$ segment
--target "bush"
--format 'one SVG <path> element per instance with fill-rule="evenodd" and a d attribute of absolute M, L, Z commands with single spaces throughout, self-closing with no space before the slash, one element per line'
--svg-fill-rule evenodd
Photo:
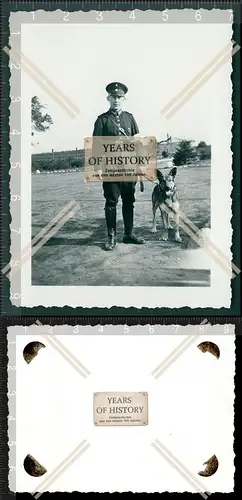
<path fill-rule="evenodd" d="M 76 159 L 70 156 L 69 157 L 63 158 L 58 159 L 58 157 L 51 159 L 49 158 L 40 160 L 36 160 L 32 158 L 32 172 L 36 172 L 36 170 L 44 171 L 65 170 L 75 168 L 82 168 L 84 165 L 84 158 L 78 158 Z"/>
<path fill-rule="evenodd" d="M 82 168 L 84 163 L 82 159 L 73 159 L 70 164 L 72 168 Z"/>

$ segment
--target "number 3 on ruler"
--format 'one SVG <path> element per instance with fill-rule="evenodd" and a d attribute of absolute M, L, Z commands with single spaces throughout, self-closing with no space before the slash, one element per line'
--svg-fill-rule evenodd
<path fill-rule="evenodd" d="M 96 20 L 99 21 L 103 20 L 103 12 L 97 11 L 97 15 Z"/>

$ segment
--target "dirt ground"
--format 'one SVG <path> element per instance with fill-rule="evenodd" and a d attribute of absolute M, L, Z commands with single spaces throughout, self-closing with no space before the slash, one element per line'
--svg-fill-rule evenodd
<path fill-rule="evenodd" d="M 158 231 L 155 235 L 150 232 L 152 221 L 151 196 L 154 184 L 145 182 L 145 191 L 141 194 L 138 183 L 136 189 L 135 218 L 135 232 L 146 239 L 146 245 L 140 246 L 122 244 L 123 228 L 120 199 L 117 214 L 117 248 L 112 252 L 104 252 L 103 245 L 106 240 L 106 228 L 104 214 L 104 201 L 101 183 L 84 183 L 84 177 L 82 172 L 54 174 L 41 174 L 32 176 L 32 238 L 69 202 L 73 200 L 80 203 L 80 210 L 41 248 L 35 254 L 32 259 L 32 285 L 67 286 L 75 285 L 104 286 L 110 285 L 119 286 L 209 286 L 210 282 L 209 264 L 203 251 L 181 230 L 182 244 L 175 243 L 171 231 L 169 243 L 160 240 L 161 235 L 159 214 L 157 214 L 157 227 Z M 210 226 L 210 167 L 179 168 L 176 180 L 181 211 L 199 227 Z"/>

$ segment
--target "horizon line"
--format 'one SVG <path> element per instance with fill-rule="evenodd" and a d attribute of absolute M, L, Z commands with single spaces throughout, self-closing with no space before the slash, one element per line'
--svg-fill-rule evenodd
<path fill-rule="evenodd" d="M 53 147 L 51 151 L 44 151 L 36 153 L 31 153 L 31 157 L 32 156 L 36 154 L 47 154 L 60 153 L 76 151 L 84 151 L 85 149 L 84 147 L 80 148 L 82 147 L 78 148 L 77 145 L 75 148 L 59 150 L 55 150 Z M 174 137 L 174 139 L 178 139 L 178 141 L 171 141 L 171 143 L 179 142 L 183 140 L 189 140 L 189 141 L 197 143 L 196 146 L 200 143 L 198 142 L 205 142 L 207 147 L 212 145 L 203 140 L 200 140 L 198 141 L 194 139 L 190 139 L 185 137 L 182 138 Z M 157 140 L 157 142 L 158 144 L 162 142 L 165 144 L 165 141 L 161 139 L 162 140 Z"/>

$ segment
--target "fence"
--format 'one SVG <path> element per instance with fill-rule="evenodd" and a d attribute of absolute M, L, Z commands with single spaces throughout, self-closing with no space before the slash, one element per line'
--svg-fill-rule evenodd
<path fill-rule="evenodd" d="M 75 150 L 56 151 L 55 152 L 53 148 L 51 152 L 44 153 L 32 154 L 32 161 L 53 161 L 57 159 L 60 160 L 67 159 L 65 158 L 71 157 L 74 159 L 80 158 L 84 157 L 84 149 L 78 149 L 76 146 Z"/>
<path fill-rule="evenodd" d="M 51 152 L 35 154 L 32 154 L 32 172 L 34 173 L 38 171 L 43 172 L 53 171 L 58 172 L 81 170 L 84 168 L 84 160 L 85 154 L 84 149 L 78 149 L 77 146 L 74 150 L 56 151 L 52 150 Z M 168 153 L 168 158 L 162 158 L 162 151 L 164 151 L 164 144 L 157 142 L 157 159 L 160 167 L 168 168 L 171 164 L 172 160 L 171 154 Z M 206 146 L 206 148 L 201 148 L 197 147 L 196 151 L 198 155 L 202 152 L 207 154 L 209 158 L 198 158 L 194 165 L 198 163 L 202 166 L 205 166 L 211 164 L 211 146 Z M 172 147 L 177 146 L 177 143 L 172 143 Z"/>
<path fill-rule="evenodd" d="M 75 150 L 57 151 L 52 150 L 51 153 L 47 153 L 35 154 L 32 155 L 32 173 L 50 172 L 54 172 L 75 171 L 75 169 L 82 170 L 84 167 L 84 150 L 76 148 Z"/>

